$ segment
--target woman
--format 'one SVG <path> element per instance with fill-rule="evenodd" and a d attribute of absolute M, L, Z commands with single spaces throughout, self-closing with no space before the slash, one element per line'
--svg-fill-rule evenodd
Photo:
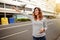
<path fill-rule="evenodd" d="M 22 14 L 30 18 L 32 22 L 33 30 L 33 34 L 32 32 L 33 38 L 33 40 L 46 40 L 46 36 L 45 32 L 47 28 L 46 21 L 45 17 L 44 19 L 43 17 L 41 9 L 37 7 L 35 7 L 33 13 L 33 15 L 32 16 L 27 14 L 23 13 Z M 14 9 L 17 11 L 20 11 L 16 9 Z"/>

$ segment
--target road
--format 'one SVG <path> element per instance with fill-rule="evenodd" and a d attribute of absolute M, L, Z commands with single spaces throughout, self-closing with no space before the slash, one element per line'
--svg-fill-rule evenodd
<path fill-rule="evenodd" d="M 1 24 L 0 29 L 0 40 L 32 40 L 33 39 L 32 36 L 32 27 L 31 22 L 21 22 L 23 23 L 19 23 L 8 25 L 4 25 L 2 26 Z M 47 23 L 48 24 L 48 28 L 46 32 L 46 36 L 47 40 L 60 40 L 60 21 L 58 20 L 54 20 Z"/>

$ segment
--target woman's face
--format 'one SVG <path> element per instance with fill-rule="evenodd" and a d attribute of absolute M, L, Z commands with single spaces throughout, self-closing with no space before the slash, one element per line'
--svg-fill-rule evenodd
<path fill-rule="evenodd" d="M 38 15 L 39 13 L 39 11 L 36 7 L 35 11 L 35 15 Z"/>

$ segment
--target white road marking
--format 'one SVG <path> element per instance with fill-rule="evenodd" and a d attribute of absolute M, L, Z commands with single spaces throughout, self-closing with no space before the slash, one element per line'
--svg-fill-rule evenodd
<path fill-rule="evenodd" d="M 11 24 L 6 24 L 4 25 L 0 25 L 1 26 L 6 26 L 11 25 Z M 21 22 L 21 24 L 26 23 L 30 22 L 29 21 L 27 22 Z M 18 23 L 11 23 L 13 24 L 12 25 L 16 24 L 20 24 Z"/>
<path fill-rule="evenodd" d="M 26 24 L 14 26 L 4 28 L 0 28 L 0 30 L 3 30 L 13 28 L 25 26 L 32 24 L 30 23 L 28 24 Z"/>
<path fill-rule="evenodd" d="M 4 28 L 0 28 L 0 30 L 3 30 L 13 28 L 25 26 L 33 24 L 31 23 L 28 24 L 26 24 L 15 26 L 8 27 Z M 57 20 L 57 19 L 53 19 L 49 21 L 48 22 L 55 20 Z M 46 25 L 50 25 L 54 23 L 49 23 Z"/>
<path fill-rule="evenodd" d="M 2 28 L 0 28 L 0 30 L 10 29 L 13 28 L 25 26 L 33 24 L 31 23 L 28 24 L 26 24 L 15 26 L 8 27 Z M 54 23 L 49 23 L 46 25 L 50 25 Z"/>
<path fill-rule="evenodd" d="M 6 36 L 0 38 L 1 39 L 7 38 L 12 36 L 24 33 L 30 30 L 26 30 L 16 33 Z"/>

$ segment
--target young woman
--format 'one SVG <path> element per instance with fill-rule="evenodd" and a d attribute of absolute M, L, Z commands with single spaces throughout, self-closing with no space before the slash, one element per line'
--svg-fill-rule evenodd
<path fill-rule="evenodd" d="M 33 30 L 33 34 L 32 32 L 33 40 L 46 40 L 46 33 L 45 32 L 47 28 L 46 21 L 47 20 L 43 17 L 41 9 L 37 7 L 35 7 L 32 15 L 29 15 L 24 12 L 25 13 L 21 13 L 24 15 L 30 18 L 28 19 L 31 19 L 32 23 L 33 28 L 32 26 Z M 14 9 L 17 11 L 19 10 Z"/>

